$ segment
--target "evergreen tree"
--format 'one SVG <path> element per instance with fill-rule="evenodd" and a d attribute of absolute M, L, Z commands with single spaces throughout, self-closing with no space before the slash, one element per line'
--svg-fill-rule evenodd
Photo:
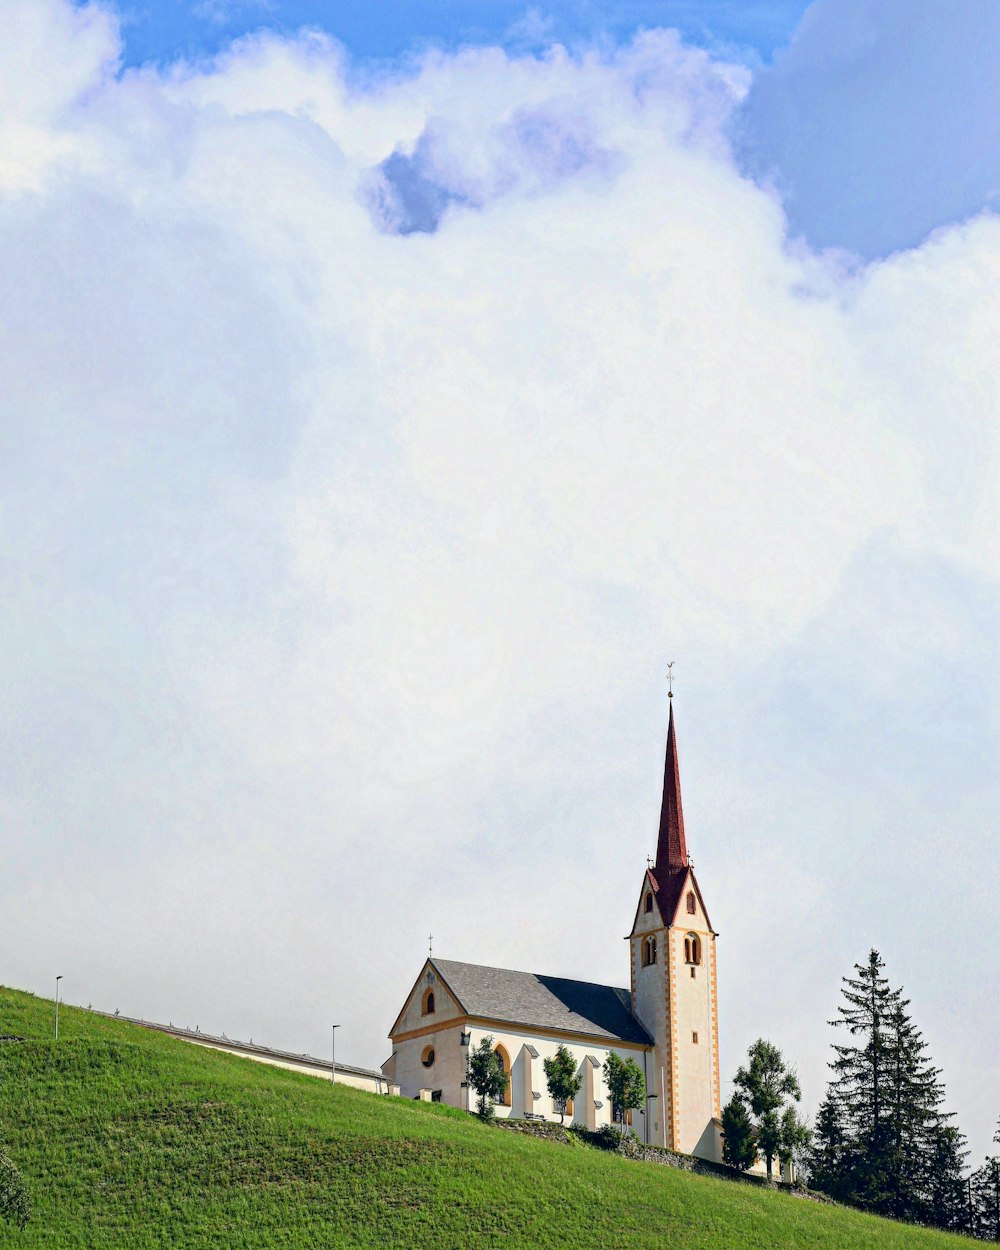
<path fill-rule="evenodd" d="M 981 1168 L 972 1173 L 968 1183 L 968 1199 L 970 1210 L 970 1231 L 983 1240 L 1000 1242 L 1000 1157 L 988 1157 Z M 1000 1123 L 993 1140 L 1000 1145 Z"/>
<path fill-rule="evenodd" d="M 723 1161 L 730 1166 L 741 1171 L 746 1171 L 753 1165 L 757 1156 L 757 1140 L 755 1131 L 746 1102 L 740 1094 L 736 1093 L 722 1110 Z"/>
<path fill-rule="evenodd" d="M 808 1153 L 806 1169 L 810 1186 L 821 1191 L 838 1200 L 845 1199 L 850 1189 L 850 1179 L 853 1168 L 853 1154 L 846 1130 L 843 1112 L 832 1089 L 827 1092 L 818 1110 L 814 1127 L 811 1148 Z"/>
<path fill-rule="evenodd" d="M 883 962 L 877 951 L 871 950 L 867 964 L 855 966 L 856 977 L 843 977 L 843 1002 L 838 1008 L 839 1019 L 830 1023 L 846 1029 L 861 1044 L 835 1044 L 831 1088 L 842 1113 L 845 1133 L 849 1145 L 843 1182 L 842 1197 L 858 1205 L 885 1213 L 888 1201 L 890 1159 L 892 1144 L 886 1104 L 889 1059 L 885 1034 L 888 1020 L 898 997 L 881 974 Z"/>
<path fill-rule="evenodd" d="M 771 1043 L 759 1038 L 748 1049 L 749 1064 L 738 1069 L 734 1081 L 737 1091 L 743 1095 L 750 1112 L 756 1121 L 755 1128 L 758 1150 L 765 1157 L 768 1180 L 772 1178 L 773 1160 L 781 1155 L 784 1149 L 790 1154 L 793 1142 L 785 1143 L 783 1136 L 784 1114 L 791 1100 L 798 1101 L 801 1096 L 799 1082 L 793 1070 L 787 1066 L 780 1050 Z M 796 1118 L 793 1125 L 800 1124 Z"/>
<path fill-rule="evenodd" d="M 855 977 L 844 977 L 843 997 L 834 1026 L 848 1030 L 851 1040 L 835 1044 L 831 1085 L 817 1120 L 816 1141 L 809 1158 L 812 1183 L 834 1197 L 894 1218 L 955 1228 L 967 1226 L 968 1197 L 963 1191 L 964 1138 L 941 1108 L 945 1094 L 939 1071 L 931 1062 L 924 1039 L 912 1021 L 901 989 L 892 989 L 882 971 L 884 964 L 878 952 L 872 949 L 865 965 L 855 965 Z"/>
<path fill-rule="evenodd" d="M 971 1231 L 983 1240 L 1000 1242 L 1000 1157 L 988 1157 L 981 1168 L 972 1173 L 969 1182 L 969 1200 L 971 1208 Z"/>
<path fill-rule="evenodd" d="M 567 1047 L 559 1044 L 554 1057 L 543 1059 L 543 1066 L 549 1094 L 560 1111 L 560 1122 L 564 1123 L 564 1116 L 568 1102 L 576 1097 L 583 1082 L 583 1073 L 577 1071 L 576 1061 Z"/>
<path fill-rule="evenodd" d="M 642 1071 L 632 1057 L 623 1061 L 617 1053 L 610 1052 L 602 1068 L 612 1105 L 612 1117 L 615 1122 L 620 1122 L 624 1131 L 627 1116 L 630 1111 L 642 1106 L 645 1096 L 645 1081 Z"/>
<path fill-rule="evenodd" d="M 494 1040 L 492 1036 L 486 1036 L 470 1054 L 468 1074 L 469 1083 L 477 1095 L 477 1113 L 482 1120 L 490 1120 L 494 1113 L 494 1103 L 505 1096 L 509 1080 L 501 1059 L 494 1049 Z"/>
<path fill-rule="evenodd" d="M 957 1128 L 942 1121 L 937 1124 L 932 1132 L 928 1154 L 929 1176 L 926 1187 L 924 1213 L 927 1222 L 941 1228 L 959 1232 L 971 1231 L 972 1219 L 970 1208 L 968 1183 L 964 1175 L 966 1154 L 964 1137 Z"/>
<path fill-rule="evenodd" d="M 939 1179 L 937 1168 L 947 1159 L 951 1147 L 962 1149 L 957 1142 L 952 1143 L 945 1118 L 938 1110 L 945 1094 L 939 1080 L 940 1071 L 931 1065 L 922 1036 L 907 1013 L 909 1002 L 898 992 L 888 1016 L 885 1029 L 887 1086 L 886 1109 L 889 1140 L 886 1163 L 886 1214 L 913 1222 L 936 1222 L 934 1212 L 935 1201 L 946 1203 L 944 1196 L 948 1181 Z"/>

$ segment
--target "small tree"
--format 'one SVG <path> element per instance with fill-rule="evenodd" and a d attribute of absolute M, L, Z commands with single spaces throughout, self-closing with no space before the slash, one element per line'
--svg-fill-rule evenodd
<path fill-rule="evenodd" d="M 812 1132 L 807 1123 L 799 1117 L 795 1107 L 789 1105 L 784 1110 L 781 1119 L 778 1147 L 778 1157 L 782 1165 L 789 1165 L 791 1174 L 791 1165 L 807 1170 L 808 1153 L 812 1143 Z"/>
<path fill-rule="evenodd" d="M 0 1217 L 23 1229 L 28 1223 L 30 1215 L 30 1199 L 21 1173 L 0 1144 Z"/>
<path fill-rule="evenodd" d="M 471 1053 L 469 1063 L 468 1080 L 477 1095 L 477 1113 L 482 1120 L 492 1119 L 494 1112 L 494 1103 L 505 1096 L 509 1079 L 500 1057 L 494 1050 L 494 1038 L 486 1035 Z"/>
<path fill-rule="evenodd" d="M 641 1106 L 645 1098 L 645 1081 L 642 1071 L 632 1057 L 623 1061 L 615 1052 L 611 1052 L 602 1067 L 612 1106 L 612 1117 L 614 1121 L 621 1122 L 624 1133 L 627 1113 Z"/>
<path fill-rule="evenodd" d="M 559 1044 L 554 1056 L 543 1061 L 543 1066 L 549 1094 L 560 1111 L 560 1122 L 563 1123 L 567 1103 L 577 1096 L 583 1081 L 583 1074 L 577 1072 L 577 1066 L 572 1054 L 566 1046 Z"/>
<path fill-rule="evenodd" d="M 746 1171 L 752 1166 L 757 1156 L 757 1141 L 756 1134 L 745 1099 L 737 1092 L 722 1110 L 723 1161 L 730 1166 L 741 1171 Z"/>
<path fill-rule="evenodd" d="M 971 1209 L 970 1217 L 971 1231 L 982 1240 L 1000 1242 L 1000 1158 L 988 1157 L 982 1167 L 972 1173 L 968 1183 L 968 1196 Z"/>
<path fill-rule="evenodd" d="M 968 1154 L 964 1137 L 956 1126 L 941 1122 L 933 1127 L 927 1168 L 924 1212 L 928 1221 L 938 1227 L 955 1231 L 970 1231 L 972 1222 L 969 1200 L 969 1182 L 965 1176 L 965 1160 Z"/>
<path fill-rule="evenodd" d="M 787 1066 L 780 1050 L 771 1043 L 759 1038 L 748 1049 L 749 1066 L 739 1068 L 733 1082 L 738 1090 L 743 1095 L 756 1122 L 756 1134 L 759 1151 L 765 1155 L 768 1181 L 772 1179 L 773 1159 L 782 1153 L 784 1114 L 789 1098 L 797 1102 L 802 1095 L 797 1077 L 792 1069 Z"/>
<path fill-rule="evenodd" d="M 968 1180 L 968 1199 L 970 1210 L 970 1231 L 983 1240 L 1000 1242 L 1000 1158 L 988 1156 L 982 1167 L 974 1172 Z M 993 1140 L 1000 1145 L 1000 1123 Z"/>

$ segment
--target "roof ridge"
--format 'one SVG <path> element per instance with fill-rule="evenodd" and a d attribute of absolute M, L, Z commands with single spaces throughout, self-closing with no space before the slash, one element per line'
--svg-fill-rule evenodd
<path fill-rule="evenodd" d="M 429 958 L 429 964 L 435 967 L 445 985 L 468 1016 L 503 1024 L 516 1024 L 519 1029 L 559 1029 L 576 1035 L 642 1045 L 649 1045 L 649 1032 L 632 1009 L 630 992 L 628 988 L 548 974 L 440 959 Z"/>
<path fill-rule="evenodd" d="M 511 974 L 565 982 L 575 984 L 593 986 L 598 988 L 618 990 L 630 995 L 631 991 L 628 987 L 618 986 L 603 982 L 590 981 L 549 973 L 542 973 L 535 971 L 502 967 L 497 965 L 486 965 L 474 963 L 468 961 L 446 960 L 431 956 L 429 962 L 496 972 L 506 972 Z"/>

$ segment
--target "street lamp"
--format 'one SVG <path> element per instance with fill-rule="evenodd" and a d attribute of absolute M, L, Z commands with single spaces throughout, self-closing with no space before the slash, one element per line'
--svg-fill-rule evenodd
<path fill-rule="evenodd" d="M 471 1110 L 470 1103 L 469 1062 L 469 1048 L 471 1044 L 471 1030 L 467 1032 L 463 1029 L 460 1035 L 460 1047 L 464 1052 L 464 1068 L 465 1080 L 461 1083 L 465 1090 L 466 1110 L 467 1112 Z"/>
<path fill-rule="evenodd" d="M 335 1050 L 335 1037 L 336 1029 L 342 1026 L 336 1024 L 331 1026 L 332 1028 L 332 1065 L 331 1070 L 332 1084 L 335 1085 L 336 1081 Z"/>
<path fill-rule="evenodd" d="M 63 978 L 61 974 L 55 977 L 56 989 L 55 1012 L 55 1025 L 54 1038 L 58 1041 L 59 1017 L 59 1006 L 60 982 Z"/>

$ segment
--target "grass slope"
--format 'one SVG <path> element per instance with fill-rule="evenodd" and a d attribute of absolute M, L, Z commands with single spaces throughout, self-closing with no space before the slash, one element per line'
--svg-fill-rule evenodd
<path fill-rule="evenodd" d="M 907 1227 L 781 1194 L 626 1160 L 587 1148 L 558 1146 L 490 1128 L 454 1109 L 368 1095 L 211 1051 L 72 1008 L 61 1009 L 59 1043 L 51 1042 L 52 1003 L 0 988 L 0 1032 L 28 1040 L 0 1043 L 0 1124 L 31 1191 L 34 1216 L 25 1232 L 0 1227 L 0 1245 L 14 1247 L 179 1247 L 271 1248 L 352 1247 L 563 1247 L 696 1250 L 814 1247 L 818 1250 L 930 1250 L 973 1245 L 959 1237 Z"/>

